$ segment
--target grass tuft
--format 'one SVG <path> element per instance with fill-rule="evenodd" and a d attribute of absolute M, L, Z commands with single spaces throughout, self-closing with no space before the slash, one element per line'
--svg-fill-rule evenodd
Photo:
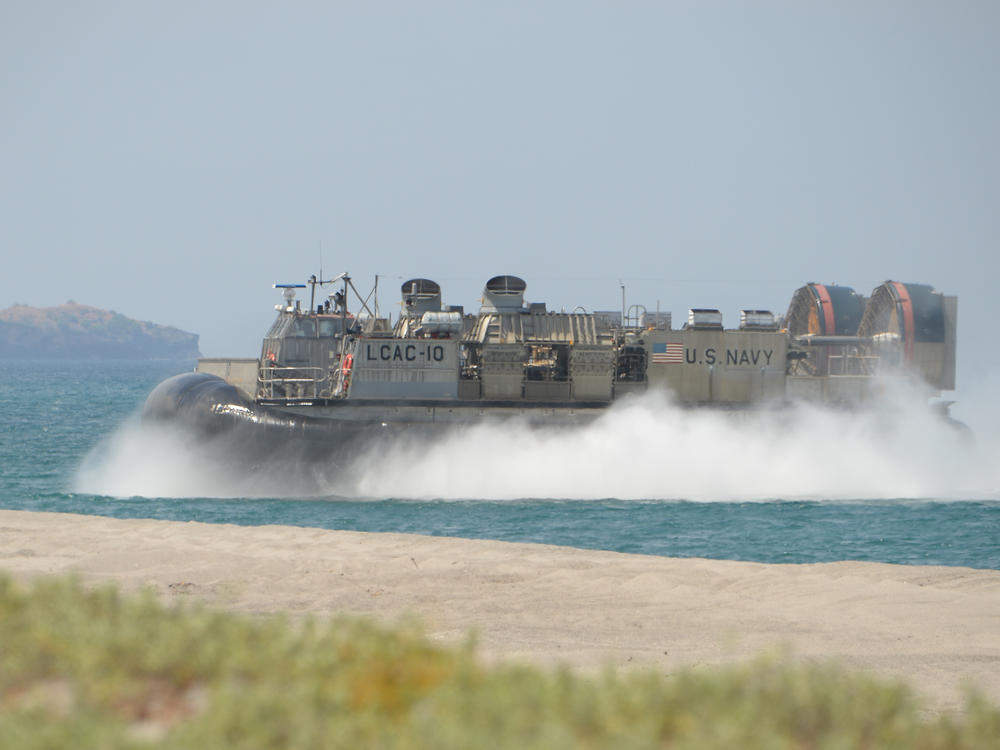
<path fill-rule="evenodd" d="M 669 676 L 607 670 L 597 678 L 514 665 L 483 667 L 472 649 L 433 646 L 413 624 L 387 628 L 359 619 L 289 621 L 282 617 L 250 618 L 196 606 L 165 607 L 150 593 L 124 597 L 111 587 L 88 589 L 72 578 L 40 579 L 27 588 L 0 574 L 0 748 L 24 749 L 73 747 L 130 748 L 471 748 L 723 748 L 766 749 L 916 748 L 920 750 L 961 750 L 1000 746 L 1000 710 L 972 694 L 960 713 L 927 719 L 911 690 L 828 664 L 794 664 L 780 656 L 715 670 L 692 670 Z"/>

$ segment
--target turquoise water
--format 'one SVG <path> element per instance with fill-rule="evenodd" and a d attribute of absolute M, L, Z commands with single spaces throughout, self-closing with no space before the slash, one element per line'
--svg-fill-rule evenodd
<path fill-rule="evenodd" d="M 579 435 L 470 432 L 442 445 L 387 446 L 343 475 L 295 465 L 284 476 L 230 476 L 186 436 L 150 435 L 134 418 L 146 395 L 164 377 L 193 368 L 193 362 L 0 362 L 1 508 L 251 525 L 277 524 L 523 541 L 659 555 L 791 563 L 858 560 L 1000 569 L 1000 495 L 990 439 L 970 447 L 966 438 L 919 423 L 895 423 L 890 413 L 870 420 L 812 412 L 761 424 L 731 424 L 720 418 L 680 413 L 660 404 L 636 406 Z"/>

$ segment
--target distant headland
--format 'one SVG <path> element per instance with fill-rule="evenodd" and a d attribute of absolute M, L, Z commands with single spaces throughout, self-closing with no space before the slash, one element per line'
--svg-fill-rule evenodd
<path fill-rule="evenodd" d="M 0 311 L 0 359 L 191 359 L 199 357 L 198 335 L 167 326 L 133 320 L 121 314 L 70 301 L 63 305 L 43 309 L 19 304 Z"/>

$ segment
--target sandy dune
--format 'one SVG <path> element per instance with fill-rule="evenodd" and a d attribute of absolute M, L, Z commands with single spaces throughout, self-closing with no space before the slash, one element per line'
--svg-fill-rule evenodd
<path fill-rule="evenodd" d="M 802 565 L 775 565 L 696 559 L 674 559 L 546 546 L 394 534 L 376 534 L 274 526 L 258 527 L 138 520 L 0 510 L 0 569 L 21 578 L 75 571 L 86 581 L 116 581 L 128 590 L 150 585 L 168 600 L 193 597 L 239 612 L 356 613 L 391 621 L 406 613 L 418 615 L 436 640 L 462 640 L 475 628 L 482 655 L 588 668 L 611 664 L 669 672 L 688 665 L 710 665 L 749 658 L 773 647 L 788 647 L 799 657 L 837 660 L 888 677 L 904 678 L 927 697 L 931 707 L 946 709 L 958 705 L 965 682 L 978 686 L 994 703 L 1000 703 L 1000 572 L 964 568 L 903 566 L 850 562 Z"/>

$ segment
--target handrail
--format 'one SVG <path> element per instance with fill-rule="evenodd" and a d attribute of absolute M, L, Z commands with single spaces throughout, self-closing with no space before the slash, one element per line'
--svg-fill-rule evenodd
<path fill-rule="evenodd" d="M 318 398 L 324 390 L 328 390 L 332 374 L 320 367 L 310 366 L 302 366 L 298 367 L 265 365 L 258 370 L 258 393 L 263 398 Z"/>

